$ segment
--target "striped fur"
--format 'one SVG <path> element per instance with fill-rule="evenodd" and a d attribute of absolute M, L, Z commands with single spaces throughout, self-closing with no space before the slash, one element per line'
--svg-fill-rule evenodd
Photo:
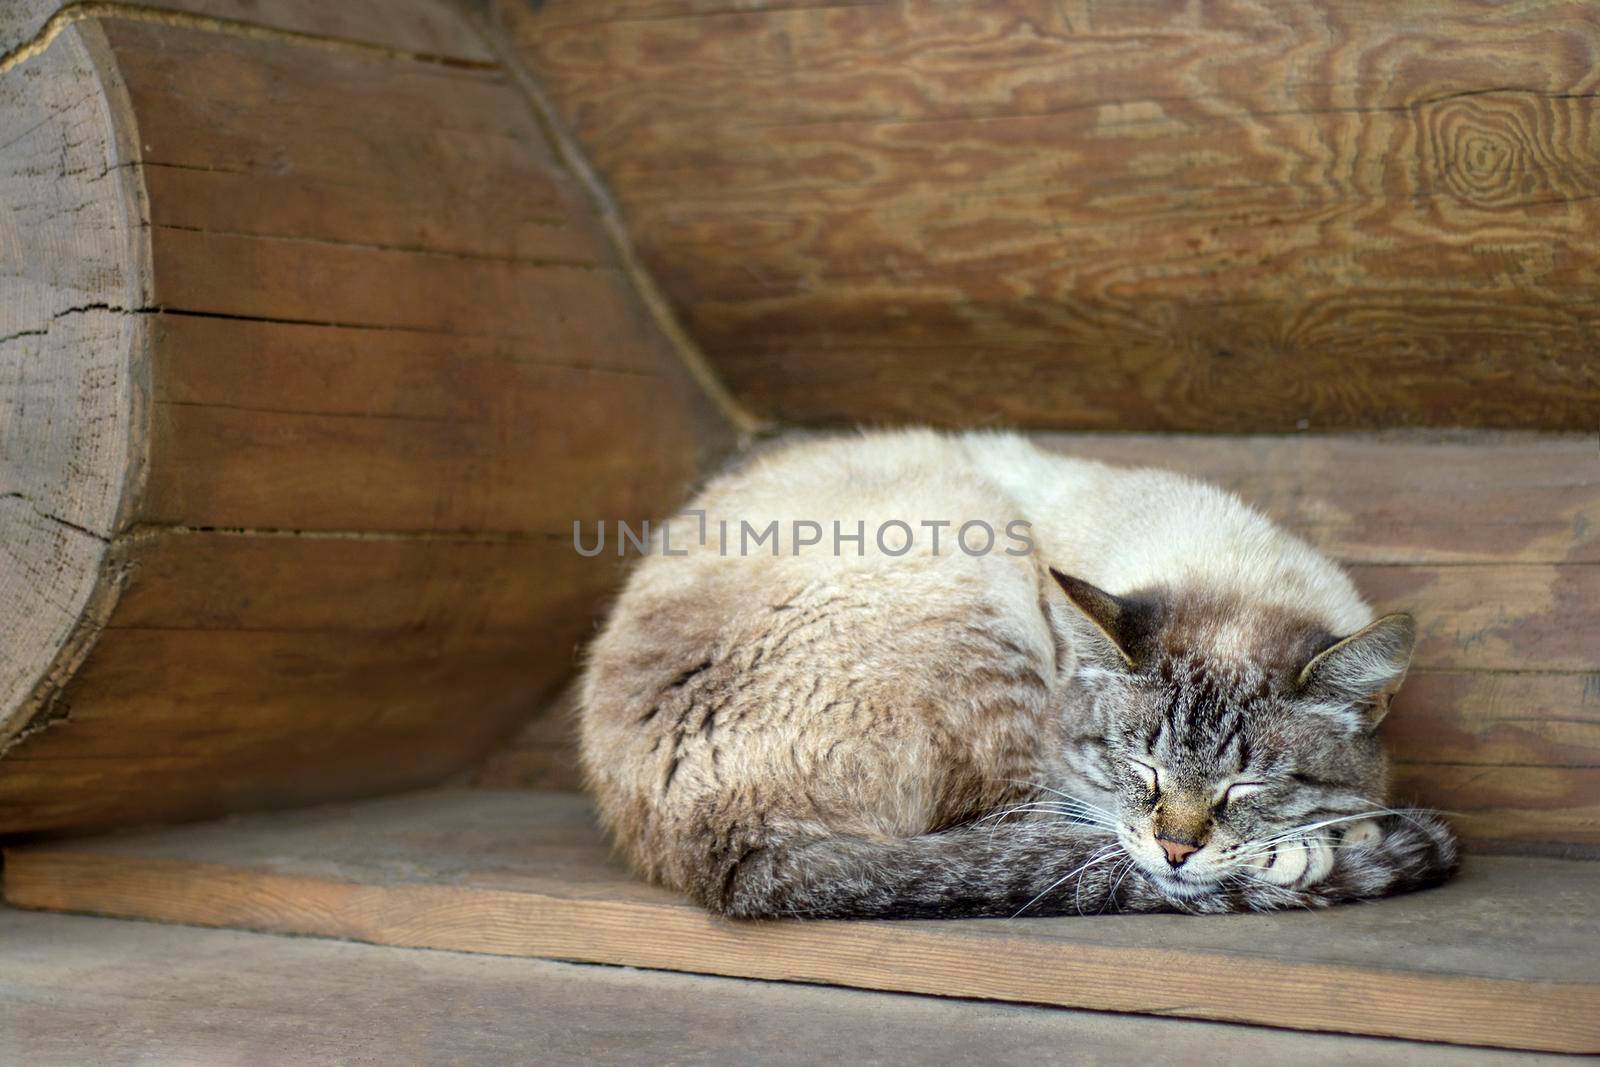
<path fill-rule="evenodd" d="M 601 815 L 623 854 L 640 872 L 730 916 L 908 917 L 1173 910 L 1201 913 L 1324 905 L 1432 885 L 1455 869 L 1454 839 L 1434 815 L 1387 810 L 1385 757 L 1373 731 L 1409 659 L 1412 629 L 1403 615 L 1376 621 L 1339 568 L 1222 492 L 1160 471 L 1125 471 L 1043 453 L 1015 436 L 905 432 L 816 441 L 763 455 L 710 484 L 693 505 L 710 519 L 701 545 L 698 519 L 674 520 L 670 543 L 687 554 L 641 560 L 589 655 L 582 696 L 582 762 Z M 797 519 L 869 530 L 860 551 L 780 541 L 748 555 L 722 539 L 718 519 L 789 529 Z M 1029 523 L 1032 554 L 952 550 L 953 531 L 969 521 Z M 876 544 L 870 531 L 898 519 L 917 536 L 905 554 Z"/>

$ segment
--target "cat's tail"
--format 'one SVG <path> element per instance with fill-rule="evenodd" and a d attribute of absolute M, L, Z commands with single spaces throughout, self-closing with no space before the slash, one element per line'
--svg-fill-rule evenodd
<path fill-rule="evenodd" d="M 736 918 L 783 917 L 850 919 L 1002 917 L 1024 914 L 1089 914 L 1109 910 L 1151 910 L 1132 906 L 1151 893 L 1112 834 L 1062 820 L 980 823 L 903 839 L 840 835 L 772 840 L 746 851 L 712 881 L 715 891 L 697 893 L 710 908 Z"/>

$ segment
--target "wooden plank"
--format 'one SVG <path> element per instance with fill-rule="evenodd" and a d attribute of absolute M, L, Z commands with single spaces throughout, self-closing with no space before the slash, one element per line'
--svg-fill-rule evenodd
<path fill-rule="evenodd" d="M 729 923 L 622 872 L 598 838 L 582 801 L 555 795 L 460 790 L 147 835 L 9 849 L 6 853 L 5 897 L 21 906 L 340 937 L 386 944 L 545 957 L 939 994 L 1562 1051 L 1600 1051 L 1600 966 L 1589 949 L 1600 934 L 1592 904 L 1597 867 L 1571 861 L 1473 858 L 1461 878 L 1436 891 L 1323 913 L 1238 916 L 1216 921 L 1174 916 L 886 923 Z"/>
<path fill-rule="evenodd" d="M 1410 609 L 1418 618 L 1418 641 L 1413 663 L 1419 667 L 1492 670 L 1541 670 L 1591 672 L 1600 666 L 1600 646 L 1592 639 L 1600 630 L 1600 567 L 1590 564 L 1546 566 L 1354 566 L 1349 568 L 1358 588 L 1382 610 Z"/>
<path fill-rule="evenodd" d="M 1402 758 L 1393 769 L 1395 799 L 1424 804 L 1446 812 L 1468 846 L 1478 851 L 1565 856 L 1589 860 L 1600 858 L 1600 766 L 1566 767 L 1405 762 Z"/>
<path fill-rule="evenodd" d="M 1322 550 L 1344 563 L 1600 563 L 1600 449 L 1593 434 L 1443 433 L 1392 432 L 1371 435 L 1195 436 L 1121 434 L 1040 434 L 1034 440 L 1046 449 L 1122 465 L 1166 467 L 1223 486 Z"/>
<path fill-rule="evenodd" d="M 1404 762 L 1492 766 L 1521 766 L 1562 768 L 1600 768 L 1600 675 L 1478 671 L 1439 671 L 1420 669 L 1410 673 L 1382 727 L 1394 754 Z"/>
<path fill-rule="evenodd" d="M 1154 1049 L 1203 1048 L 1208 1056 L 1453 1067 L 1537 1060 L 1535 1055 L 1320 1034 L 1300 1034 L 1216 1024 L 735 980 L 446 952 L 425 953 L 348 943 L 0 910 L 0 940 L 6 945 L 7 967 L 0 979 L 0 1058 L 16 1063 L 161 1061 L 200 1064 L 270 1062 L 292 1047 L 299 1063 L 422 1062 L 522 1065 L 536 1048 L 539 1062 L 650 1065 L 666 1063 L 809 1065 L 821 1061 L 872 1063 L 900 1061 L 910 1047 L 925 1064 L 1048 1062 L 1060 1049 L 1101 1064 L 1147 1064 Z"/>
<path fill-rule="evenodd" d="M 1468 0 L 1386 10 L 1346 0 L 1287 6 L 1251 0 L 1188 6 L 1060 3 L 594 5 L 585 0 L 495 0 L 498 18 L 619 201 L 638 249 L 733 392 L 758 412 L 794 423 L 921 422 L 1099 429 L 1286 431 L 1423 425 L 1591 429 L 1600 386 L 1593 353 L 1600 312 L 1590 296 L 1600 281 L 1600 142 L 1595 138 L 1600 17 L 1588 3 L 1552 0 L 1485 11 Z"/>
<path fill-rule="evenodd" d="M 509 157 L 551 162 L 552 155 L 527 107 L 505 107 L 506 97 L 515 94 L 503 72 L 404 61 L 380 54 L 296 46 L 295 42 L 239 36 L 183 26 L 110 19 L 102 26 L 126 70 L 129 96 L 139 110 L 159 102 L 165 107 L 141 126 L 141 144 L 152 161 L 171 165 L 269 170 L 275 163 L 280 173 L 300 172 L 322 178 L 381 183 L 386 169 L 409 169 L 421 161 L 440 161 L 451 148 L 509 139 L 517 149 L 485 161 L 495 167 Z M 547 173 L 534 179 L 528 197 L 549 206 L 564 178 Z M 381 77 L 383 92 L 349 93 L 352 82 Z M 241 76 L 265 83 L 259 92 L 238 92 Z M 406 184 L 416 175 L 394 174 L 388 180 Z M 343 88 L 345 99 L 330 97 Z"/>

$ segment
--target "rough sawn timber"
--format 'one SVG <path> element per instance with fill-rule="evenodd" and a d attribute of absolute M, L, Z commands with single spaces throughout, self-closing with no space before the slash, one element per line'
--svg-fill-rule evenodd
<path fill-rule="evenodd" d="M 1471 856 L 1461 877 L 1438 890 L 1322 911 L 1221 917 L 1119 916 L 932 922 L 732 922 L 713 917 L 673 894 L 638 881 L 609 855 L 584 800 L 569 795 L 460 789 L 134 836 L 9 849 L 5 855 L 5 899 L 25 907 L 353 939 L 383 944 L 538 957 L 1431 1040 L 1574 1052 L 1600 1052 L 1600 914 L 1594 909 L 1600 866 L 1576 861 Z"/>

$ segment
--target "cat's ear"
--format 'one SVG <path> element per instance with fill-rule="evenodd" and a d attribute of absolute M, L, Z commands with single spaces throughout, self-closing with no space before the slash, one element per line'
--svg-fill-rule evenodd
<path fill-rule="evenodd" d="M 1086 581 L 1063 573 L 1051 567 L 1049 573 L 1065 594 L 1074 611 L 1067 620 L 1073 636 L 1073 650 L 1092 665 L 1107 670 L 1128 670 L 1138 668 L 1143 637 L 1147 628 L 1140 605 L 1107 592 Z"/>
<path fill-rule="evenodd" d="M 1415 641 L 1415 622 L 1410 614 L 1396 613 L 1383 616 L 1357 632 L 1339 640 L 1312 658 L 1299 674 L 1298 686 L 1303 696 L 1323 709 L 1355 717 L 1354 726 L 1373 728 L 1383 719 L 1407 672 Z"/>

